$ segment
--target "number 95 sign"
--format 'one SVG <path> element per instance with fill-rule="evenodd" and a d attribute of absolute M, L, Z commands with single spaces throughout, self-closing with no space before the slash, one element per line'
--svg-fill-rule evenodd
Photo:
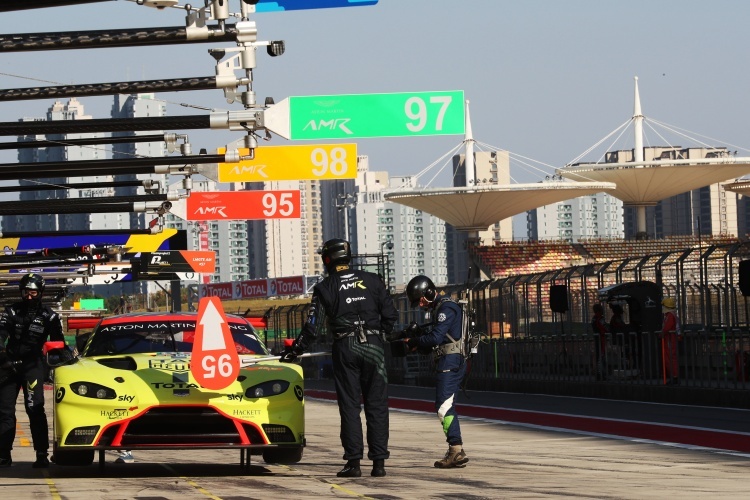
<path fill-rule="evenodd" d="M 272 190 L 268 191 L 201 192 L 192 192 L 186 202 L 186 220 L 193 221 L 218 220 L 251 220 L 274 219 L 300 219 L 300 190 Z"/>

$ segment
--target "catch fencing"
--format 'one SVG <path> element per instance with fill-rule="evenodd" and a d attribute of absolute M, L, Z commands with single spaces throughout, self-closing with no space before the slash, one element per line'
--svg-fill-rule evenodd
<path fill-rule="evenodd" d="M 482 337 L 477 354 L 472 358 L 466 386 L 474 389 L 519 391 L 715 405 L 750 408 L 750 304 L 739 285 L 750 282 L 750 277 L 739 277 L 739 262 L 750 258 L 750 246 L 746 241 L 596 263 L 467 284 L 442 287 L 441 291 L 455 299 L 467 299 L 475 315 L 476 326 Z M 593 304 L 604 300 L 599 291 L 613 285 L 643 281 L 657 284 L 664 297 L 675 297 L 683 332 L 678 345 L 678 384 L 671 384 L 659 326 L 648 329 L 641 328 L 606 334 L 605 373 L 597 375 L 597 341 L 590 325 Z M 430 385 L 434 382 L 433 364 L 430 356 L 410 354 L 402 358 L 387 356 L 390 383 Z M 305 320 L 306 305 L 274 308 L 270 313 L 267 335 L 268 345 L 275 350 L 283 349 L 283 339 L 296 337 Z M 425 322 L 424 312 L 410 307 L 404 294 L 394 294 L 394 300 L 399 313 L 399 329 L 413 321 Z M 306 375 L 313 378 L 330 378 L 330 359 L 305 360 Z M 550 306 L 550 288 L 554 285 L 565 285 L 567 310 L 555 313 Z M 313 348 L 330 350 L 330 335 L 324 335 Z M 624 307 L 625 323 L 631 323 L 629 315 L 634 313 Z"/>

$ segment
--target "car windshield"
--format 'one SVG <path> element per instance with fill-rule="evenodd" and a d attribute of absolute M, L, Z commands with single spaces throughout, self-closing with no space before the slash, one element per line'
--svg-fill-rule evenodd
<path fill-rule="evenodd" d="M 195 320 L 147 318 L 134 318 L 130 321 L 120 321 L 116 323 L 103 322 L 93 334 L 83 353 L 84 356 L 92 356 L 126 354 L 160 352 L 191 352 L 195 335 Z M 247 321 L 230 321 L 229 326 L 238 354 L 250 354 L 269 355 L 268 351 L 253 328 Z"/>

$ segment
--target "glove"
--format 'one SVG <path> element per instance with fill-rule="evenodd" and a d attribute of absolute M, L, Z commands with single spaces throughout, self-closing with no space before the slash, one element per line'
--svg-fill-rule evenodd
<path fill-rule="evenodd" d="M 391 333 L 386 335 L 386 339 L 389 341 L 396 341 L 413 337 L 417 337 L 422 334 L 421 327 L 415 322 L 411 322 L 405 329 Z"/>
<path fill-rule="evenodd" d="M 297 346 L 293 345 L 285 348 L 284 352 L 281 355 L 280 362 L 285 363 L 289 363 L 294 362 L 297 358 L 304 351 Z"/>
<path fill-rule="evenodd" d="M 416 337 L 406 338 L 406 343 L 410 350 L 413 349 L 417 348 L 419 345 L 419 339 Z"/>
<path fill-rule="evenodd" d="M 422 335 L 422 329 L 416 322 L 412 321 L 405 330 L 406 336 L 407 337 L 418 337 Z"/>

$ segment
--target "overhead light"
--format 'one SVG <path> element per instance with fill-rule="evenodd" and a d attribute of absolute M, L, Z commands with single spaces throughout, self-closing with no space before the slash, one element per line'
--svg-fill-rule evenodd
<path fill-rule="evenodd" d="M 267 47 L 267 51 L 268 55 L 272 57 L 276 57 L 282 55 L 285 51 L 285 42 L 282 40 L 278 40 L 276 41 L 270 41 Z"/>
<path fill-rule="evenodd" d="M 136 0 L 137 4 L 160 9 L 163 9 L 167 7 L 173 7 L 178 4 L 178 0 Z"/>

